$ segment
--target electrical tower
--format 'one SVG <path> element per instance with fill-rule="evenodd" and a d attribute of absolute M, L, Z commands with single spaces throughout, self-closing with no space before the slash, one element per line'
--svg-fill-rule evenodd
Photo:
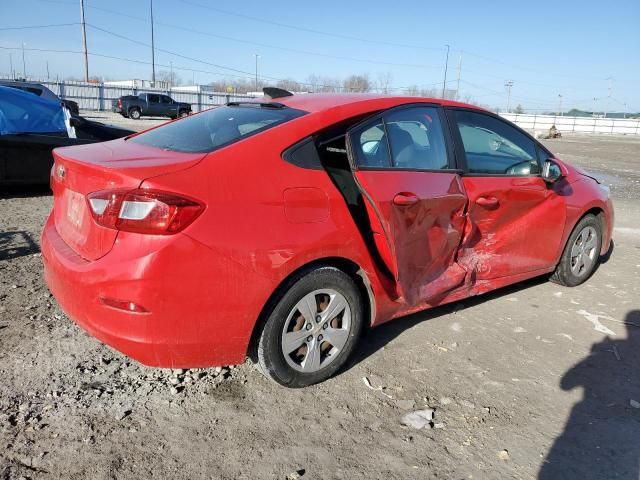
<path fill-rule="evenodd" d="M 507 113 L 510 113 L 510 105 L 511 93 L 511 89 L 514 84 L 515 83 L 511 80 L 507 81 L 506 81 L 504 85 L 507 87 L 508 96 L 507 101 Z"/>

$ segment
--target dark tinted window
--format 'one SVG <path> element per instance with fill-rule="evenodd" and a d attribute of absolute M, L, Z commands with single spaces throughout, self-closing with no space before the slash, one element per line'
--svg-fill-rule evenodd
<path fill-rule="evenodd" d="M 162 103 L 166 104 L 170 104 L 172 103 L 172 99 L 170 97 L 166 96 L 161 96 L 161 99 Z"/>
<path fill-rule="evenodd" d="M 432 107 L 417 107 L 398 110 L 384 116 L 387 134 L 392 156 L 393 166 L 402 169 L 449 169 L 445 141 L 437 110 Z"/>
<path fill-rule="evenodd" d="M 274 108 L 254 106 L 223 106 L 167 124 L 134 137 L 129 141 L 163 149 L 182 152 L 209 152 L 255 133 L 260 132 L 292 119 L 299 117 L 306 112 L 290 108 Z"/>
<path fill-rule="evenodd" d="M 147 98 L 149 103 L 159 103 L 159 101 L 160 97 L 157 95 L 148 95 Z"/>
<path fill-rule="evenodd" d="M 535 142 L 514 127 L 503 121 L 494 117 L 480 113 L 464 111 L 456 111 L 455 116 L 464 147 L 467 168 L 470 173 L 495 175 L 526 175 L 539 174 L 541 170 L 538 161 Z"/>

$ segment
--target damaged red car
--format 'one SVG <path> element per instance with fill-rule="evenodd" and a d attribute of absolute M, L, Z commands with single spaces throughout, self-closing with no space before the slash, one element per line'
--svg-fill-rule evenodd
<path fill-rule="evenodd" d="M 266 376 L 285 386 L 299 387 L 322 381 L 336 372 L 354 351 L 362 331 L 407 314 L 480 294 L 542 274 L 565 286 L 577 286 L 589 277 L 612 240 L 613 209 L 608 189 L 586 173 L 561 161 L 529 134 L 496 115 L 476 107 L 446 100 L 368 95 L 295 95 L 269 88 L 264 99 L 231 103 L 118 140 L 98 144 L 56 149 L 51 178 L 55 204 L 42 233 L 42 253 L 48 287 L 71 318 L 99 340 L 149 366 L 184 368 L 236 364 L 253 357 Z"/>

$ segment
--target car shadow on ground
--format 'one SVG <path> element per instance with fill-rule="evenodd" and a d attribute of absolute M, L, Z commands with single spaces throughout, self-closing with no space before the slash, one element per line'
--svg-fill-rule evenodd
<path fill-rule="evenodd" d="M 37 185 L 35 186 L 32 185 L 28 186 L 4 186 L 0 187 L 0 199 L 7 198 L 21 198 L 45 196 L 51 196 L 52 192 L 49 185 Z"/>
<path fill-rule="evenodd" d="M 573 478 L 585 480 L 610 478 L 636 480 L 640 479 L 640 381 L 637 373 L 640 362 L 640 310 L 631 310 L 625 316 L 626 338 L 607 337 L 600 342 L 594 343 L 588 356 L 569 369 L 560 380 L 560 387 L 566 391 L 582 387 L 584 395 L 582 400 L 574 405 L 561 435 L 556 438 L 542 465 L 538 479 L 543 480 Z"/>
<path fill-rule="evenodd" d="M 480 295 L 464 299 L 456 302 L 427 310 L 393 320 L 371 330 L 366 331 L 360 342 L 359 347 L 347 363 L 344 370 L 349 369 L 361 362 L 389 343 L 405 331 L 422 322 L 444 315 L 452 313 L 457 310 L 470 307 L 521 291 L 547 282 L 550 275 L 544 275 Z M 606 254 L 602 255 L 593 272 L 595 274 L 600 265 L 607 263 L 613 254 L 614 244 L 613 239 Z"/>
<path fill-rule="evenodd" d="M 23 231 L 9 231 L 5 232 L 0 232 L 0 261 L 12 259 L 32 254 L 38 253 L 40 250 L 38 245 L 29 232 Z"/>
<path fill-rule="evenodd" d="M 365 333 L 351 359 L 347 364 L 345 370 L 353 367 L 381 349 L 397 337 L 417 324 L 445 315 L 505 296 L 548 282 L 548 274 L 502 288 L 494 291 L 423 311 L 403 317 L 398 318 L 370 330 Z"/>

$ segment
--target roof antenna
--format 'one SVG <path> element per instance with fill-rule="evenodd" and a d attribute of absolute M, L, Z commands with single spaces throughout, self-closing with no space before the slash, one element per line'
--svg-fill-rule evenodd
<path fill-rule="evenodd" d="M 264 96 L 272 100 L 274 99 L 286 97 L 293 96 L 293 93 L 281 88 L 273 87 L 264 87 L 263 90 Z"/>

